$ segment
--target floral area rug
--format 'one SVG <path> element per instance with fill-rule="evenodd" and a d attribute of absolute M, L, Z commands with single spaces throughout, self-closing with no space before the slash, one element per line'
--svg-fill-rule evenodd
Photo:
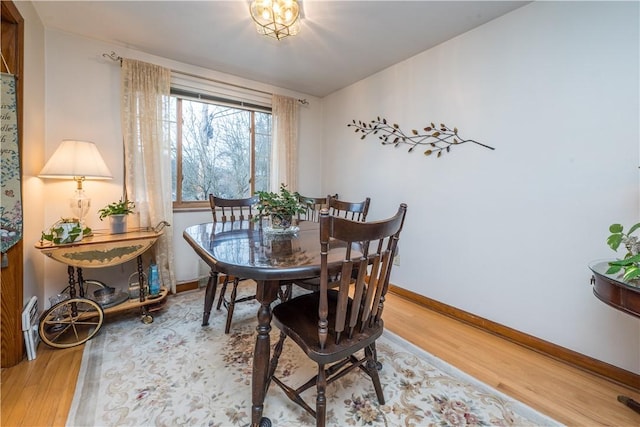
<path fill-rule="evenodd" d="M 143 324 L 135 311 L 108 316 L 99 333 L 85 345 L 80 373 L 67 423 L 71 426 L 248 426 L 251 421 L 251 378 L 257 307 L 257 302 L 237 304 L 230 335 L 224 335 L 225 310 L 213 310 L 209 327 L 201 327 L 204 291 L 194 291 L 170 297 L 166 306 L 155 313 L 153 324 Z M 327 424 L 333 426 L 457 426 L 461 425 L 530 426 L 556 426 L 556 422 L 478 381 L 386 330 L 377 343 L 378 357 L 383 366 L 380 373 L 386 404 L 379 405 L 370 379 L 361 371 L 356 370 L 328 386 Z M 290 401 L 276 384 L 272 384 L 265 400 L 264 416 L 269 417 L 274 426 L 313 426 L 316 421 L 301 408 Z M 278 376 L 296 387 L 315 374 L 316 366 L 310 362 L 291 340 L 287 340 L 278 367 Z M 306 391 L 305 399 L 315 407 L 315 388 Z M 272 345 L 277 341 L 278 331 L 274 326 L 272 333 Z"/>

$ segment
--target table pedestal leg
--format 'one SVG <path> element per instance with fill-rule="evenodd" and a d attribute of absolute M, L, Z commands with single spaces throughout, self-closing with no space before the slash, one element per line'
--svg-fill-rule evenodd
<path fill-rule="evenodd" d="M 217 290 L 218 280 L 218 272 L 211 270 L 205 293 L 204 313 L 203 314 L 202 326 L 207 326 L 209 323 L 209 319 L 215 296 Z"/>
<path fill-rule="evenodd" d="M 279 289 L 279 281 L 257 281 L 256 298 L 261 303 L 257 316 L 258 324 L 254 355 L 252 382 L 252 426 L 270 425 L 270 420 L 262 418 L 263 406 L 266 393 L 267 377 L 269 369 L 270 349 L 270 338 L 269 334 L 271 330 L 271 303 L 276 299 Z"/>

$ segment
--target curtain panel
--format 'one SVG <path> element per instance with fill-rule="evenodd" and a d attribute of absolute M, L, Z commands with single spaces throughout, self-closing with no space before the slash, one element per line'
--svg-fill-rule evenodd
<path fill-rule="evenodd" d="M 121 115 L 124 143 L 125 183 L 125 196 L 134 201 L 140 214 L 140 227 L 153 227 L 164 220 L 172 224 L 171 147 L 167 124 L 171 75 L 171 70 L 159 66 L 131 59 L 123 59 L 121 81 Z M 155 244 L 155 261 L 158 266 L 164 286 L 175 293 L 176 287 L 172 238 L 171 233 L 164 233 Z"/>
<path fill-rule="evenodd" d="M 271 191 L 278 192 L 281 183 L 285 183 L 290 191 L 298 191 L 298 152 L 297 154 L 298 138 L 299 104 L 297 100 L 292 98 L 274 94 L 272 98 L 272 156 Z"/>

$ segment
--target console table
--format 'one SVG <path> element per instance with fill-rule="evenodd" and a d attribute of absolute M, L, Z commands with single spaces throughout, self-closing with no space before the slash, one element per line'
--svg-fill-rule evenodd
<path fill-rule="evenodd" d="M 624 282 L 619 274 L 606 274 L 609 267 L 609 261 L 595 261 L 590 264 L 589 267 L 593 273 L 591 280 L 594 295 L 603 302 L 619 310 L 636 317 L 640 318 L 640 283 Z M 621 395 L 617 397 L 619 401 L 640 414 L 640 403 L 629 397 Z"/>
<path fill-rule="evenodd" d="M 80 272 L 82 268 L 101 268 L 121 264 L 138 257 L 150 248 L 161 235 L 165 224 L 161 223 L 159 227 L 134 230 L 119 234 L 112 234 L 105 230 L 97 230 L 90 235 L 77 242 L 65 244 L 56 244 L 46 241 L 39 241 L 34 247 L 39 250 L 45 255 L 72 268 L 76 267 Z M 141 258 L 138 258 L 138 271 L 140 276 L 139 283 L 143 283 Z M 75 297 L 73 286 L 70 290 L 71 297 Z M 140 301 L 144 301 L 144 295 L 140 295 Z"/>
<path fill-rule="evenodd" d="M 151 247 L 163 233 L 163 229 L 169 223 L 162 221 L 154 228 L 141 228 L 114 235 L 105 230 L 96 230 L 90 235 L 77 242 L 65 244 L 57 244 L 47 241 L 39 241 L 34 247 L 48 257 L 67 265 L 69 283 L 68 290 L 68 298 L 53 305 L 40 317 L 39 334 L 43 341 L 52 347 L 65 348 L 81 344 L 95 335 L 100 328 L 105 314 L 123 311 L 135 308 L 141 308 L 143 312 L 142 322 L 151 323 L 153 319 L 149 312 L 161 307 L 168 294 L 167 289 L 162 288 L 158 296 L 150 296 L 145 293 L 143 287 L 144 281 L 141 255 Z M 84 285 L 83 268 L 102 268 L 124 263 L 137 258 L 137 270 L 139 289 L 139 298 L 132 300 L 125 293 L 123 299 L 109 306 L 103 306 L 84 293 Z M 80 285 L 80 296 L 76 292 L 76 285 Z"/>

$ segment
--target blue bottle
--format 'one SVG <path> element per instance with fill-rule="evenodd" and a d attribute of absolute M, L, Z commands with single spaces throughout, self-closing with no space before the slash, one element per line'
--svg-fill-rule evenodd
<path fill-rule="evenodd" d="M 149 273 L 148 277 L 149 283 L 149 296 L 153 297 L 160 295 L 160 280 L 159 275 L 158 268 L 156 264 L 151 264 L 149 268 Z"/>

